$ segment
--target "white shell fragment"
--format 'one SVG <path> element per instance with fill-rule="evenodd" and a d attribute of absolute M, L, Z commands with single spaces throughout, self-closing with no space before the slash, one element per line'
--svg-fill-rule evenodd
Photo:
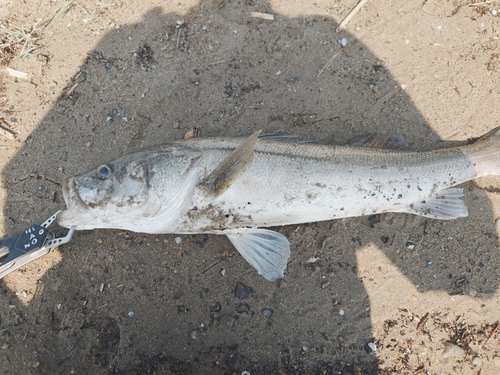
<path fill-rule="evenodd" d="M 266 13 L 254 12 L 250 12 L 250 17 L 262 19 L 267 20 L 274 20 L 274 15 Z"/>
<path fill-rule="evenodd" d="M 16 78 L 25 79 L 29 79 L 29 77 L 27 73 L 15 70 L 7 67 L 5 70 L 9 75 Z"/>

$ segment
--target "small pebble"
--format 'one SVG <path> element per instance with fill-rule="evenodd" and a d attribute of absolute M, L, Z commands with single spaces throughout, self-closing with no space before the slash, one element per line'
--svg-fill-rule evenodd
<path fill-rule="evenodd" d="M 236 309 L 237 313 L 246 313 L 248 314 L 250 310 L 250 306 L 249 305 L 245 303 L 242 303 L 238 305 Z"/>
<path fill-rule="evenodd" d="M 343 316 L 345 314 L 344 310 L 340 309 L 342 310 L 339 310 L 339 315 Z"/>
<path fill-rule="evenodd" d="M 176 23 L 176 24 L 180 26 L 185 22 L 182 20 L 177 20 Z"/>
<path fill-rule="evenodd" d="M 60 310 L 62 306 L 62 304 L 58 304 L 57 307 L 58 310 Z"/>
<path fill-rule="evenodd" d="M 181 244 L 182 240 L 182 238 L 180 237 L 175 237 L 175 239 L 174 239 L 177 245 L 178 243 L 178 245 Z"/>
<path fill-rule="evenodd" d="M 221 309 L 221 304 L 219 302 L 216 302 L 212 303 L 209 307 L 210 312 L 219 312 Z"/>
<path fill-rule="evenodd" d="M 472 360 L 472 364 L 475 366 L 481 366 L 482 364 L 482 358 L 478 356 L 477 356 Z"/>
<path fill-rule="evenodd" d="M 495 16 L 497 15 L 497 10 L 496 9 L 492 9 L 491 11 L 490 9 L 491 14 Z"/>
<path fill-rule="evenodd" d="M 232 326 L 234 320 L 232 316 L 228 314 L 223 314 L 219 319 L 220 323 L 224 325 L 231 326 Z"/>
<path fill-rule="evenodd" d="M 247 299 L 252 297 L 254 293 L 253 292 L 252 288 L 251 288 L 240 282 L 238 282 L 235 288 L 234 292 L 236 297 L 240 299 Z"/>
<path fill-rule="evenodd" d="M 367 354 L 371 355 L 375 355 L 376 353 L 376 344 L 374 342 L 370 342 L 366 344 L 364 348 L 367 353 Z"/>
<path fill-rule="evenodd" d="M 466 354 L 465 353 L 464 349 L 463 349 L 457 345 L 452 343 L 448 343 L 445 349 L 442 354 L 442 357 L 446 359 L 448 358 L 457 357 L 462 357 Z"/>
<path fill-rule="evenodd" d="M 343 39 L 339 40 L 339 44 L 340 43 L 342 47 L 346 47 L 348 43 L 347 38 L 341 38 Z"/>
<path fill-rule="evenodd" d="M 135 312 L 130 311 L 128 314 L 129 318 L 133 318 L 135 314 L 133 313 Z"/>
<path fill-rule="evenodd" d="M 185 133 L 184 138 L 185 140 L 199 137 L 201 135 L 201 131 L 200 129 L 195 127 L 196 128 L 193 128 L 189 131 Z"/>
<path fill-rule="evenodd" d="M 430 260 L 429 260 L 425 263 L 429 266 L 430 266 L 434 263 Z"/>
<path fill-rule="evenodd" d="M 308 345 L 305 344 L 301 346 L 301 351 L 305 353 L 308 351 Z"/>
<path fill-rule="evenodd" d="M 198 335 L 198 331 L 196 330 L 195 330 L 191 332 L 191 338 L 193 339 L 197 339 Z"/>
<path fill-rule="evenodd" d="M 247 371 L 244 371 L 240 374 L 243 375 L 251 375 L 251 373 Z"/>
<path fill-rule="evenodd" d="M 415 246 L 412 242 L 408 242 L 407 241 L 406 246 L 409 250 L 413 250 L 415 247 Z"/>
<path fill-rule="evenodd" d="M 262 313 L 267 319 L 271 318 L 273 314 L 273 310 L 268 308 L 264 308 L 263 310 L 262 308 Z"/>
<path fill-rule="evenodd" d="M 111 114 L 113 116 L 114 116 L 118 115 L 119 111 L 116 109 L 112 109 Z"/>

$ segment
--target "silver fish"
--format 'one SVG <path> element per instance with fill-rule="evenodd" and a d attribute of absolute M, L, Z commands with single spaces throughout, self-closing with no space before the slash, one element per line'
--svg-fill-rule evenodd
<path fill-rule="evenodd" d="M 500 174 L 500 128 L 496 128 L 471 145 L 425 152 L 416 152 L 358 147 L 344 147 L 288 141 L 288 137 L 259 137 L 260 131 L 247 138 L 209 138 L 175 142 L 155 150 L 131 154 L 101 165 L 89 173 L 68 179 L 63 183 L 63 193 L 67 208 L 59 216 L 59 225 L 78 229 L 111 228 L 148 233 L 209 233 L 226 235 L 241 254 L 261 275 L 270 280 L 283 277 L 290 251 L 290 243 L 281 233 L 261 228 L 389 212 L 403 212 L 444 220 L 468 216 L 468 211 L 462 199 L 463 190 L 454 186 L 481 176 Z"/>

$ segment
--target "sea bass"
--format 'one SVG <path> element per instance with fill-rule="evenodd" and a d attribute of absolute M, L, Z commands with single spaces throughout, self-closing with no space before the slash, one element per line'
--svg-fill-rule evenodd
<path fill-rule="evenodd" d="M 173 142 L 157 149 L 127 155 L 101 165 L 91 172 L 63 181 L 63 195 L 67 208 L 59 216 L 60 226 L 82 230 L 100 228 L 112 228 L 146 233 L 179 234 L 208 233 L 226 235 L 241 254 L 261 275 L 270 280 L 283 277 L 290 251 L 290 243 L 281 233 L 261 228 L 392 212 L 400 212 L 447 220 L 468 216 L 468 211 L 462 199 L 464 190 L 452 186 L 486 175 L 500 175 L 500 126 L 468 146 L 421 152 L 365 147 L 346 147 L 290 141 L 290 136 L 260 136 L 258 131 L 248 138 L 212 138 Z"/>

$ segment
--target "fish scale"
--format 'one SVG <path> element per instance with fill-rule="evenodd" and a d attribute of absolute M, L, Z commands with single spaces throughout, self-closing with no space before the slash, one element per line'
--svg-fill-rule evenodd
<path fill-rule="evenodd" d="M 63 194 L 67 207 L 58 218 L 62 226 L 79 229 L 112 228 L 149 233 L 209 233 L 226 235 L 249 263 L 266 278 L 272 280 L 283 276 L 290 250 L 289 241 L 281 233 L 261 228 L 319 221 L 387 212 L 405 212 L 438 219 L 452 219 L 468 216 L 461 189 L 454 186 L 480 176 L 500 174 L 500 131 L 498 127 L 471 145 L 423 152 L 379 149 L 367 147 L 347 147 L 298 142 L 287 136 L 258 137 L 260 131 L 247 138 L 210 138 L 176 142 L 158 149 L 126 156 L 105 164 L 84 175 L 68 179 L 63 185 Z"/>

